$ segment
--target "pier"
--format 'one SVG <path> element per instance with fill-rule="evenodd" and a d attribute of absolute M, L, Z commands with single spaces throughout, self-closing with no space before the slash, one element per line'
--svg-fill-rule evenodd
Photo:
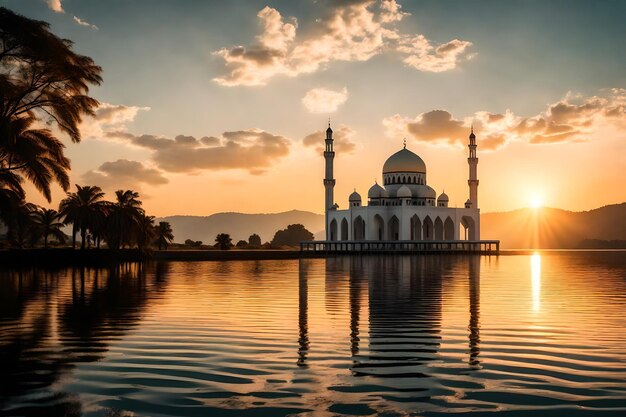
<path fill-rule="evenodd" d="M 442 241 L 435 240 L 431 241 L 309 241 L 300 243 L 300 250 L 302 253 L 315 254 L 372 254 L 387 253 L 410 254 L 476 254 L 495 255 L 499 254 L 500 246 L 500 240 L 455 241 Z"/>

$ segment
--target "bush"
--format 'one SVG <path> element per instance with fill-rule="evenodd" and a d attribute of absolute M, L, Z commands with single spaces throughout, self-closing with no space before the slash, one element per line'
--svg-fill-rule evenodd
<path fill-rule="evenodd" d="M 232 240 L 229 234 L 221 233 L 216 236 L 215 242 L 216 242 L 215 246 L 222 250 L 226 250 L 232 247 Z"/>
<path fill-rule="evenodd" d="M 293 225 L 288 225 L 286 229 L 281 230 L 277 231 L 273 238 L 271 242 L 272 247 L 291 246 L 297 246 L 303 241 L 311 241 L 314 239 L 314 235 L 309 231 L 301 224 L 291 224 Z"/>
<path fill-rule="evenodd" d="M 257 234 L 253 234 L 249 237 L 248 241 L 249 245 L 255 247 L 260 247 L 262 243 L 260 236 Z"/>
<path fill-rule="evenodd" d="M 193 247 L 197 248 L 201 246 L 203 242 L 201 241 L 194 241 L 190 239 L 186 239 L 184 243 L 187 246 Z"/>
<path fill-rule="evenodd" d="M 248 242 L 247 242 L 244 240 L 239 240 L 236 245 L 237 248 L 246 248 L 248 246 Z"/>

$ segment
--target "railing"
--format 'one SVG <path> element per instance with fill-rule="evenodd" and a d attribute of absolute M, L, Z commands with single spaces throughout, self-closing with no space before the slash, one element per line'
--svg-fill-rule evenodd
<path fill-rule="evenodd" d="M 300 248 L 301 252 L 313 253 L 336 254 L 355 254 L 378 253 L 467 253 L 490 254 L 499 254 L 500 240 L 479 240 L 477 241 L 316 241 L 300 242 Z"/>

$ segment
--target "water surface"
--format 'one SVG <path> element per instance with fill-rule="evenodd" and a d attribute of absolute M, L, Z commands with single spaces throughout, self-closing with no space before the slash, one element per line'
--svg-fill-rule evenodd
<path fill-rule="evenodd" d="M 340 415 L 427 416 L 466 414 L 491 417 L 496 410 L 507 416 L 626 416 L 626 252 L 574 252 L 528 256 L 468 257 L 459 256 L 334 258 L 285 261 L 177 262 L 123 265 L 111 269 L 5 270 L 0 272 L 0 411 L 4 416 L 336 416 Z"/>

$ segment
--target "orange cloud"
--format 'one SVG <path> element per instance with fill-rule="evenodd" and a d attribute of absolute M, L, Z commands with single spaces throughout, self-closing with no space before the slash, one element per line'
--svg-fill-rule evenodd
<path fill-rule="evenodd" d="M 303 105 L 312 113 L 332 113 L 336 111 L 338 107 L 347 101 L 348 93 L 346 86 L 342 90 L 336 91 L 324 88 L 315 88 L 308 91 L 302 99 Z"/>
<path fill-rule="evenodd" d="M 50 10 L 51 10 L 58 13 L 64 13 L 61 0 L 44 0 Z"/>
<path fill-rule="evenodd" d="M 81 126 L 81 132 L 84 137 L 99 138 L 107 137 L 105 132 L 112 130 L 125 130 L 126 124 L 134 121 L 137 115 L 141 111 L 149 111 L 150 107 L 143 107 L 122 105 L 118 105 L 107 103 L 101 103 L 94 115 L 96 116 L 85 118 Z"/>
<path fill-rule="evenodd" d="M 276 75 L 296 76 L 317 71 L 334 61 L 365 61 L 386 51 L 395 51 L 401 54 L 406 64 L 420 71 L 439 72 L 454 69 L 462 59 L 466 58 L 466 50 L 472 43 L 456 39 L 441 45 L 435 46 L 421 34 L 402 34 L 394 25 L 408 15 L 395 0 L 337 1 L 327 10 L 324 18 L 316 20 L 312 30 L 300 40 L 296 40 L 297 21 L 293 18 L 287 23 L 277 10 L 267 6 L 257 14 L 263 31 L 256 38 L 257 42 L 250 46 L 236 46 L 215 51 L 215 55 L 223 59 L 228 71 L 226 75 L 214 78 L 215 83 L 225 86 L 249 86 L 264 85 Z"/>
<path fill-rule="evenodd" d="M 107 137 L 124 141 L 133 145 L 149 149 L 153 151 L 152 159 L 158 168 L 168 172 L 181 173 L 191 173 L 203 170 L 244 169 L 255 175 L 263 174 L 269 167 L 281 158 L 288 155 L 290 142 L 287 138 L 258 129 L 248 129 L 237 131 L 225 132 L 219 137 L 204 137 L 197 139 L 192 136 L 178 135 L 173 139 L 151 135 L 135 135 L 122 131 L 113 131 L 106 133 Z"/>
<path fill-rule="evenodd" d="M 605 97 L 597 96 L 588 97 L 576 96 L 569 93 L 561 100 L 548 106 L 547 110 L 532 117 L 520 117 L 508 110 L 501 114 L 479 111 L 472 116 L 456 119 L 448 111 L 438 110 L 422 113 L 414 118 L 408 118 L 397 114 L 384 119 L 383 123 L 389 137 L 409 136 L 420 142 L 458 146 L 466 145 L 469 127 L 473 124 L 476 132 L 479 146 L 487 150 L 494 150 L 506 145 L 510 141 L 524 141 L 531 144 L 547 144 L 584 141 L 592 138 L 600 126 L 612 125 L 626 130 L 626 89 L 612 89 Z"/>
<path fill-rule="evenodd" d="M 140 162 L 123 159 L 104 163 L 96 170 L 91 170 L 84 173 L 81 178 L 84 183 L 97 185 L 109 190 L 124 188 L 135 187 L 139 184 L 159 185 L 168 183 L 168 179 L 163 175 L 162 171 L 152 168 L 147 167 Z"/>

